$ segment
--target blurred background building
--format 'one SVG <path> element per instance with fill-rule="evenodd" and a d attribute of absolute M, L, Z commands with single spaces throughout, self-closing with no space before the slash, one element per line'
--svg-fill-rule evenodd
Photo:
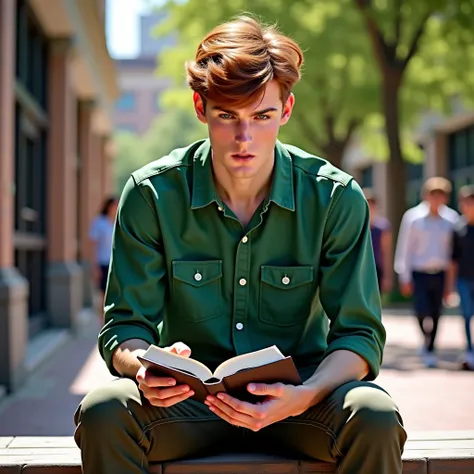
<path fill-rule="evenodd" d="M 406 202 L 407 208 L 415 205 L 421 200 L 420 191 L 423 181 L 432 176 L 445 176 L 452 182 L 453 188 L 450 205 L 457 210 L 457 193 L 461 186 L 468 184 L 474 184 L 474 111 L 461 110 L 447 118 L 441 118 L 434 114 L 428 114 L 422 122 L 418 136 L 418 144 L 423 150 L 424 159 L 423 163 L 406 163 Z M 348 153 L 348 167 L 357 178 L 363 187 L 372 187 L 379 198 L 382 213 L 386 213 L 387 203 L 387 197 L 386 193 L 388 176 L 386 163 L 379 161 L 375 161 L 365 156 L 359 156 L 355 153 Z"/>
<path fill-rule="evenodd" d="M 113 106 L 118 94 L 115 66 L 108 52 L 105 36 L 105 0 L 68 1 L 64 0 L 5 0 L 0 2 L 0 305 L 0 384 L 13 390 L 48 352 L 59 344 L 65 331 L 76 328 L 82 308 L 91 304 L 88 231 L 91 219 L 98 212 L 102 199 L 112 190 L 113 124 Z"/>
<path fill-rule="evenodd" d="M 168 79 L 154 75 L 157 64 L 157 56 L 165 47 L 174 45 L 174 40 L 172 36 L 162 38 L 155 35 L 153 31 L 165 16 L 161 13 L 142 14 L 139 19 L 139 50 L 137 56 L 133 58 L 122 58 L 116 60 L 119 85 L 121 94 L 115 105 L 115 126 L 118 131 L 127 131 L 141 135 L 147 132 L 153 121 L 160 113 L 158 96 L 167 88 L 169 83 Z"/>

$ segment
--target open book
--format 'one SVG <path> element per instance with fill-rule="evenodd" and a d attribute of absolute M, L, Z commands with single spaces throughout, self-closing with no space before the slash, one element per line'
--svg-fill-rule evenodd
<path fill-rule="evenodd" d="M 275 345 L 267 348 L 234 357 L 223 362 L 212 372 L 206 365 L 192 358 L 186 358 L 155 346 L 151 345 L 143 356 L 138 357 L 141 362 L 147 369 L 158 375 L 169 376 L 175 379 L 178 384 L 187 384 L 195 393 L 193 398 L 203 402 L 208 394 L 214 395 L 220 392 L 227 392 L 231 395 L 242 400 L 255 401 L 256 398 L 249 393 L 246 388 L 250 382 L 263 383 L 274 383 L 281 382 L 296 385 L 301 384 L 301 379 L 291 357 L 285 357 Z"/>

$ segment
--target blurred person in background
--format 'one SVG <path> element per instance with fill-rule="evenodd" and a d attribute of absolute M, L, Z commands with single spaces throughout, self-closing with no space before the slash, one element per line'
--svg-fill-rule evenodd
<path fill-rule="evenodd" d="M 387 293 L 391 291 L 393 286 L 391 253 L 392 251 L 392 235 L 390 222 L 384 217 L 379 214 L 376 196 L 371 188 L 364 188 L 363 191 L 369 205 L 370 217 L 370 227 L 372 243 L 373 247 L 380 292 Z"/>
<path fill-rule="evenodd" d="M 407 298 L 412 296 L 414 309 L 423 337 L 423 342 L 420 353 L 426 367 L 435 367 L 437 363 L 435 352 L 435 341 L 443 304 L 443 297 L 449 294 L 449 282 L 446 273 L 450 266 L 451 258 L 451 246 L 453 229 L 459 218 L 458 212 L 446 206 L 452 189 L 451 183 L 447 179 L 440 177 L 434 177 L 427 180 L 422 187 L 422 195 L 423 201 L 418 205 L 406 211 L 402 219 L 397 244 L 395 258 L 395 270 L 399 277 L 401 294 Z"/>
<path fill-rule="evenodd" d="M 104 296 L 106 287 L 111 254 L 113 230 L 118 204 L 118 198 L 114 196 L 107 197 L 103 204 L 99 215 L 93 220 L 90 228 L 89 235 L 92 247 L 91 251 L 92 259 L 92 270 L 93 280 L 97 287 L 100 293 L 100 307 L 98 312 L 101 322 L 103 318 L 104 302 Z"/>
<path fill-rule="evenodd" d="M 456 284 L 460 300 L 462 314 L 465 322 L 466 342 L 466 352 L 463 356 L 461 362 L 462 368 L 466 370 L 474 370 L 474 355 L 472 343 L 471 320 L 474 310 L 474 185 L 462 187 L 459 192 L 459 205 L 462 215 L 454 229 L 453 236 L 452 262 L 449 280 L 449 286 L 452 291 Z"/>

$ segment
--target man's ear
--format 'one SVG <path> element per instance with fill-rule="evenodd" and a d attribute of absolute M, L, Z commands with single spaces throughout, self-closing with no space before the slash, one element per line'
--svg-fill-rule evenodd
<path fill-rule="evenodd" d="M 284 125 L 287 123 L 291 116 L 295 101 L 295 98 L 293 93 L 291 93 L 286 102 L 283 108 L 282 117 L 280 123 L 280 125 Z"/>
<path fill-rule="evenodd" d="M 196 114 L 199 121 L 205 124 L 207 124 L 207 119 L 205 114 L 205 110 L 204 101 L 203 102 L 201 95 L 194 91 L 193 96 L 193 101 Z"/>

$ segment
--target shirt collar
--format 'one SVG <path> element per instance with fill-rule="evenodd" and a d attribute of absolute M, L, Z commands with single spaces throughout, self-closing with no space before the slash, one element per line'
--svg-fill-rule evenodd
<path fill-rule="evenodd" d="M 191 209 L 197 209 L 205 207 L 213 202 L 218 202 L 213 177 L 211 160 L 211 148 L 209 139 L 206 139 L 195 152 L 193 162 L 193 184 Z"/>
<path fill-rule="evenodd" d="M 196 209 L 204 207 L 214 202 L 219 203 L 213 178 L 210 140 L 206 139 L 195 152 L 193 162 L 193 185 L 191 209 Z M 270 201 L 287 210 L 294 211 L 295 207 L 292 158 L 284 146 L 278 140 L 275 147 L 275 164 L 271 189 L 269 199 Z"/>

